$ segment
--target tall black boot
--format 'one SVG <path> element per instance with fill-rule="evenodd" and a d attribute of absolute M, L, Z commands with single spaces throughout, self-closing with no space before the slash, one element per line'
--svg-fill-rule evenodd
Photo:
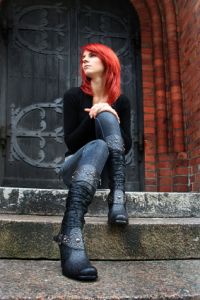
<path fill-rule="evenodd" d="M 110 188 L 111 190 L 109 194 L 107 199 L 108 201 L 109 212 L 108 213 L 108 221 L 110 224 L 125 225 L 128 223 L 128 215 L 126 209 L 125 186 L 125 155 L 123 151 L 115 149 L 109 149 L 110 151 L 109 159 L 110 181 Z"/>
<path fill-rule="evenodd" d="M 55 241 L 59 244 L 61 259 L 61 266 L 63 275 L 75 279 L 85 281 L 92 281 L 97 279 L 97 272 L 96 268 L 92 266 L 87 255 L 84 243 L 82 232 L 83 227 L 84 223 L 84 215 L 87 213 L 88 207 L 92 200 L 96 189 L 96 184 L 92 184 L 85 181 L 78 181 L 74 180 L 71 184 L 67 198 L 66 209 L 62 223 L 61 230 L 60 234 L 56 238 L 55 236 Z M 85 174 L 85 175 L 87 179 L 87 174 Z"/>

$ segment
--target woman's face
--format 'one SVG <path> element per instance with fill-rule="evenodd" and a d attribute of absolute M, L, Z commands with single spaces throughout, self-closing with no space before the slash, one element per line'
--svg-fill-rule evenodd
<path fill-rule="evenodd" d="M 98 76 L 103 76 L 104 71 L 105 69 L 103 64 L 100 58 L 96 56 L 97 55 L 89 51 L 85 50 L 82 57 L 82 68 L 86 76 L 90 78 L 94 78 Z"/>

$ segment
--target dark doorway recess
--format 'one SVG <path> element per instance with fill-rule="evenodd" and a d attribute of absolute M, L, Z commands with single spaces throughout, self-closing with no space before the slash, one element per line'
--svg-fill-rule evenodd
<path fill-rule="evenodd" d="M 124 94 L 128 96 L 131 102 L 131 127 L 133 143 L 132 151 L 129 155 L 129 164 L 127 168 L 127 190 L 143 191 L 143 175 L 144 171 L 143 160 L 143 121 L 140 48 L 140 30 L 138 17 L 133 7 L 129 1 L 120 0 L 102 1 L 93 0 L 75 1 L 66 0 L 62 1 L 34 0 L 30 1 L 20 0 L 4 1 L 1 19 L 1 37 L 0 41 L 2 46 L 0 52 L 2 64 L 2 77 L 0 81 L 1 121 L 1 129 L 0 133 L 2 158 L 1 169 L 1 185 L 10 186 L 44 188 L 65 188 L 59 179 L 57 173 L 64 158 L 65 146 L 63 140 L 62 115 L 62 97 L 67 88 L 80 85 L 79 66 L 79 47 L 90 42 L 98 42 L 106 44 L 116 51 L 120 59 L 122 67 L 122 89 Z"/>

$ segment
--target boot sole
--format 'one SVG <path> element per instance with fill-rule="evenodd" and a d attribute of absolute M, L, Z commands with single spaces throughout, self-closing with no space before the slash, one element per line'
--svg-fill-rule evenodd
<path fill-rule="evenodd" d="M 97 279 L 97 277 L 95 276 L 79 276 L 78 280 L 85 281 L 96 281 Z"/>
<path fill-rule="evenodd" d="M 128 223 L 128 221 L 122 220 L 117 220 L 113 223 L 120 225 L 127 225 Z"/>
<path fill-rule="evenodd" d="M 119 225 L 123 226 L 128 225 L 128 220 L 125 220 L 117 219 L 113 221 L 108 221 L 108 224 L 113 225 Z"/>
<path fill-rule="evenodd" d="M 71 279 L 82 281 L 93 281 L 97 280 L 98 276 L 94 275 L 84 276 L 85 275 L 74 277 L 76 276 L 71 276 L 62 272 L 63 276 L 64 276 Z"/>
<path fill-rule="evenodd" d="M 120 225 L 124 226 L 128 224 L 128 216 L 125 215 L 127 214 L 118 214 L 114 217 L 115 216 L 111 217 L 110 214 L 108 214 L 108 224 L 115 225 Z"/>

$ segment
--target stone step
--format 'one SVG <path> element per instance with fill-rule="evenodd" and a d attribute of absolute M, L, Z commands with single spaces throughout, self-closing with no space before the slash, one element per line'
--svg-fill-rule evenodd
<path fill-rule="evenodd" d="M 84 233 L 87 250 L 90 258 L 98 260 L 130 260 L 179 259 L 200 258 L 200 218 L 130 218 L 129 225 L 122 228 L 116 226 L 114 227 L 108 226 L 106 217 L 87 217 Z M 59 258 L 58 248 L 56 243 L 52 241 L 52 237 L 58 233 L 60 227 L 61 217 L 57 216 L 14 215 L 2 214 L 0 217 L 0 258 L 6 258 L 55 259 Z"/>
<path fill-rule="evenodd" d="M 127 207 L 130 217 L 156 217 L 160 218 L 165 217 L 200 217 L 200 193 L 167 193 L 145 192 L 127 192 Z M 63 215 L 65 208 L 65 203 L 67 194 L 67 190 L 37 189 L 0 187 L 0 213 L 26 214 L 49 215 Z M 90 216 L 106 216 L 108 211 L 106 199 L 109 190 L 98 190 L 95 195 L 93 202 L 90 206 L 88 214 Z"/>
<path fill-rule="evenodd" d="M 98 270 L 99 277 L 96 282 L 81 282 L 69 279 L 61 275 L 60 266 L 60 262 L 54 261 L 9 260 L 0 260 L 0 283 L 1 281 L 0 296 L 1 300 L 15 299 L 26 300 L 33 300 L 37 299 L 44 300 L 56 300 L 60 299 L 67 300 L 130 300 L 165 300 L 200 300 L 200 260 L 154 261 L 94 261 L 93 264 Z"/>

